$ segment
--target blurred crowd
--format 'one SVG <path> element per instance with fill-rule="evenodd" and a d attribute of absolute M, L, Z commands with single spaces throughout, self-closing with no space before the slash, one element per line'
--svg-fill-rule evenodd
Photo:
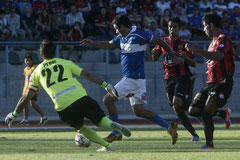
<path fill-rule="evenodd" d="M 115 32 L 112 27 L 111 22 L 115 15 L 120 14 L 124 14 L 128 15 L 134 25 L 141 29 L 147 30 L 157 36 L 164 36 L 168 35 L 167 24 L 169 18 L 173 16 L 178 16 L 182 21 L 182 27 L 180 32 L 180 36 L 186 39 L 193 40 L 205 40 L 201 20 L 205 12 L 214 11 L 222 17 L 223 29 L 226 34 L 230 36 L 232 40 L 239 40 L 240 34 L 240 0 L 0 0 L 0 41 L 11 41 L 24 40 L 28 41 L 46 39 L 46 38 L 55 41 L 78 41 L 86 37 L 92 36 L 90 37 L 100 40 L 110 40 L 115 36 Z"/>

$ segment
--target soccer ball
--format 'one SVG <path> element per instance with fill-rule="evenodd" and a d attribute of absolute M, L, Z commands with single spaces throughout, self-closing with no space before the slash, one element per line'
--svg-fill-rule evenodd
<path fill-rule="evenodd" d="M 81 134 L 79 132 L 77 135 L 76 133 L 75 140 L 75 144 L 79 147 L 89 147 L 91 143 L 92 142 Z"/>

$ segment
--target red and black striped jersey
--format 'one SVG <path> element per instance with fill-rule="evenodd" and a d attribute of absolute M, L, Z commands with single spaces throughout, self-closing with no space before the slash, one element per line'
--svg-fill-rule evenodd
<path fill-rule="evenodd" d="M 208 72 L 207 70 L 208 78 L 207 83 L 215 82 L 218 83 L 223 83 L 227 80 L 230 79 L 231 81 L 235 70 L 234 57 L 234 50 L 232 42 L 230 38 L 223 33 L 220 33 L 217 39 L 213 40 L 210 45 L 208 49 L 208 51 L 212 52 L 219 51 L 224 53 L 224 58 L 219 61 L 212 60 L 208 60 L 207 63 L 207 64 Z"/>
<path fill-rule="evenodd" d="M 159 45 L 158 44 L 157 49 L 161 49 L 163 54 L 163 67 L 165 74 L 165 79 L 173 78 L 177 78 L 181 76 L 192 75 L 192 74 L 187 63 L 181 64 L 177 64 L 173 63 L 173 58 Z M 169 37 L 160 38 L 167 43 L 173 51 L 175 51 L 177 55 L 181 55 L 180 54 L 181 51 L 185 51 L 190 58 L 193 58 L 193 56 L 192 52 L 185 49 L 186 40 L 185 42 L 184 40 L 179 38 L 179 39 L 172 41 L 171 41 Z"/>

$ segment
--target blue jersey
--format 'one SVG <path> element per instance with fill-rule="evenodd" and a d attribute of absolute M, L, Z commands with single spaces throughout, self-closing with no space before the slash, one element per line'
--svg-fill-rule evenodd
<path fill-rule="evenodd" d="M 145 79 L 144 66 L 145 51 L 148 43 L 152 40 L 153 36 L 152 34 L 143 30 L 136 30 L 136 26 L 133 26 L 132 29 L 129 34 L 125 37 L 118 35 L 113 41 L 114 44 L 121 49 L 121 59 L 122 73 L 124 77 L 132 78 L 137 79 Z"/>

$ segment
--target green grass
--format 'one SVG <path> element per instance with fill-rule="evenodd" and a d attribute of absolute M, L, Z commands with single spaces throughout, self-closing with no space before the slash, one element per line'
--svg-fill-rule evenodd
<path fill-rule="evenodd" d="M 97 153 L 96 151 L 99 147 L 99 145 L 92 143 L 89 148 L 79 148 L 75 146 L 74 139 L 75 134 L 74 130 L 22 130 L 0 131 L 0 160 L 69 160 L 73 159 L 84 160 L 165 160 L 169 159 L 174 160 L 196 160 L 200 159 L 207 160 L 240 160 L 240 126 L 233 126 L 229 129 L 217 126 L 215 132 L 215 150 L 204 150 L 204 151 L 197 149 L 205 142 L 204 138 L 203 127 L 196 127 L 198 133 L 203 140 L 200 142 L 190 142 L 191 137 L 189 133 L 181 127 L 179 129 L 179 139 L 176 145 L 170 145 L 170 138 L 164 130 L 157 128 L 132 128 L 132 137 L 123 139 L 123 141 L 115 142 L 113 144 L 117 152 Z M 103 138 L 110 132 L 99 130 L 97 131 Z"/>

